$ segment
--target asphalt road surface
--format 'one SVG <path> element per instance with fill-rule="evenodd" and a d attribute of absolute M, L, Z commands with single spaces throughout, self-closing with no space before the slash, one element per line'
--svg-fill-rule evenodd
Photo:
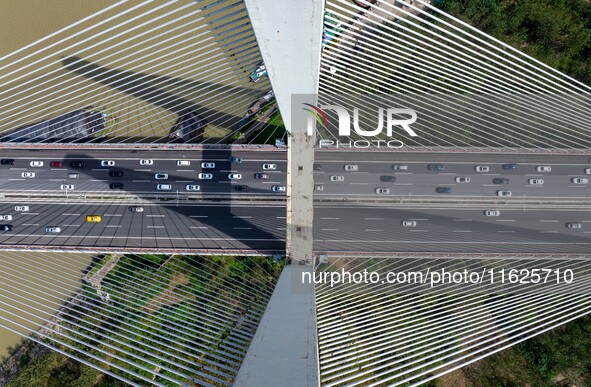
<path fill-rule="evenodd" d="M 591 210 L 570 209 L 550 210 L 530 210 L 498 208 L 501 216 L 487 217 L 483 212 L 492 208 L 444 208 L 440 209 L 349 206 L 316 206 L 315 211 L 314 251 L 347 252 L 366 251 L 371 252 L 411 251 L 418 252 L 470 252 L 583 253 L 591 250 Z M 129 205 L 111 204 L 29 204 L 29 212 L 17 212 L 14 207 L 25 203 L 1 203 L 0 214 L 13 216 L 12 220 L 2 222 L 12 224 L 15 230 L 0 233 L 0 244 L 9 245 L 51 246 L 204 249 L 248 249 L 284 252 L 286 214 L 285 207 L 278 205 L 255 207 L 248 205 L 179 205 L 143 204 L 144 212 L 138 213 L 129 210 Z M 87 215 L 101 215 L 101 222 L 93 223 L 85 221 Z M 415 220 L 416 227 L 404 227 L 400 224 L 405 220 Z M 581 229 L 568 229 L 566 224 L 572 222 L 581 223 Z M 48 226 L 62 228 L 60 233 L 45 232 Z"/>

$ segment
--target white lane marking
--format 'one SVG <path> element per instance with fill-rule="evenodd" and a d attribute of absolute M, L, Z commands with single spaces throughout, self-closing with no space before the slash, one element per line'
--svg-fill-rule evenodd
<path fill-rule="evenodd" d="M 144 182 L 150 182 L 150 180 L 132 180 L 132 182 L 137 182 L 135 183 Z"/>
<path fill-rule="evenodd" d="M 355 182 L 352 182 L 348 184 L 355 185 L 369 185 L 369 183 L 365 183 L 357 182 L 359 183 Z"/>
<path fill-rule="evenodd" d="M 366 232 L 382 232 L 385 230 L 381 229 L 365 229 Z"/>
<path fill-rule="evenodd" d="M 321 231 L 341 231 L 338 229 L 321 229 Z"/>
<path fill-rule="evenodd" d="M 287 231 L 286 230 L 286 228 L 282 227 L 281 228 L 277 228 L 277 230 Z"/>
<path fill-rule="evenodd" d="M 410 183 L 394 183 L 395 186 L 411 186 L 414 184 Z"/>
<path fill-rule="evenodd" d="M 134 171 L 146 172 L 150 172 L 153 170 L 149 169 L 134 169 Z"/>
<path fill-rule="evenodd" d="M 67 180 L 63 179 L 49 179 L 49 181 L 55 181 L 64 182 Z"/>
<path fill-rule="evenodd" d="M 120 217 L 123 215 L 121 214 L 106 214 L 102 215 L 105 216 L 105 217 L 107 216 L 116 217 Z"/>
<path fill-rule="evenodd" d="M 165 215 L 145 215 L 148 217 L 165 217 Z"/>
<path fill-rule="evenodd" d="M 414 232 L 427 232 L 428 230 L 412 229 L 411 229 L 407 231 Z"/>
<path fill-rule="evenodd" d="M 250 230 L 253 228 L 247 227 L 235 227 L 232 229 L 237 230 Z"/>
<path fill-rule="evenodd" d="M 26 180 L 23 178 L 12 178 L 7 180 L 11 181 L 17 181 Z"/>
<path fill-rule="evenodd" d="M 251 216 L 233 216 L 234 219 L 250 219 L 253 217 Z"/>
<path fill-rule="evenodd" d="M 558 231 L 540 231 L 540 233 L 558 233 Z"/>
<path fill-rule="evenodd" d="M 80 226 L 79 224 L 75 224 L 71 225 L 66 224 L 62 226 L 65 227 L 80 227 Z"/>
<path fill-rule="evenodd" d="M 280 216 L 276 217 L 276 219 L 285 219 L 287 218 L 283 216 Z"/>
<path fill-rule="evenodd" d="M 329 217 L 322 217 L 319 219 L 324 220 L 338 220 L 341 218 Z"/>
<path fill-rule="evenodd" d="M 364 220 L 384 220 L 384 218 L 364 218 Z"/>
<path fill-rule="evenodd" d="M 207 229 L 210 227 L 202 226 L 193 226 L 189 228 L 193 229 Z"/>
<path fill-rule="evenodd" d="M 37 226 L 40 224 L 33 224 L 23 223 L 22 226 Z"/>
<path fill-rule="evenodd" d="M 94 182 L 100 182 L 109 181 L 106 179 L 92 179 L 89 181 Z"/>
<path fill-rule="evenodd" d="M 39 215 L 39 213 L 24 212 L 22 213 L 20 214 L 22 215 Z"/>
<path fill-rule="evenodd" d="M 539 220 L 539 222 L 558 222 L 558 220 Z"/>
<path fill-rule="evenodd" d="M 208 216 L 202 215 L 199 215 L 195 216 L 190 216 L 190 218 L 208 218 Z"/>
<path fill-rule="evenodd" d="M 453 230 L 453 232 L 465 232 L 470 233 L 473 231 L 469 230 Z"/>
<path fill-rule="evenodd" d="M 178 172 L 195 172 L 195 170 L 177 170 L 179 169 L 175 170 Z"/>
<path fill-rule="evenodd" d="M 147 226 L 147 228 L 154 228 L 152 229 L 157 228 L 164 228 L 164 226 Z"/>
<path fill-rule="evenodd" d="M 502 233 L 515 233 L 515 231 L 513 230 L 509 231 L 505 230 L 500 230 L 495 232 Z"/>
<path fill-rule="evenodd" d="M 412 219 L 408 219 L 410 220 L 419 221 L 428 221 L 428 219 L 410 218 Z"/>
<path fill-rule="evenodd" d="M 174 182 L 181 183 L 190 183 L 194 181 L 190 180 L 188 181 L 176 181 Z"/>
<path fill-rule="evenodd" d="M 63 213 L 62 216 L 80 216 L 80 214 L 74 213 Z"/>
<path fill-rule="evenodd" d="M 464 221 L 474 221 L 471 219 L 454 219 L 451 221 L 459 221 L 457 222 Z"/>
<path fill-rule="evenodd" d="M 498 219 L 494 221 L 501 222 L 514 222 L 517 220 L 506 220 Z"/>
<path fill-rule="evenodd" d="M 104 227 L 109 228 L 119 228 L 122 226 L 118 225 L 107 225 Z"/>
<path fill-rule="evenodd" d="M 97 169 L 92 169 L 92 171 L 108 171 L 108 167 L 107 169 L 103 168 L 99 168 Z"/>

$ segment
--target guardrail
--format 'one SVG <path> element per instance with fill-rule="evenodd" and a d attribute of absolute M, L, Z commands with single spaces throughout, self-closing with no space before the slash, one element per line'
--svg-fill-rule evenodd
<path fill-rule="evenodd" d="M 401 148 L 388 148 L 387 146 L 373 147 L 364 147 L 366 148 L 352 146 L 351 148 L 338 147 L 334 146 L 324 146 L 320 147 L 317 145 L 315 151 L 339 152 L 349 152 L 353 151 L 358 152 L 366 152 L 369 150 L 372 152 L 409 153 L 414 153 L 418 152 L 427 153 L 461 153 L 498 154 L 502 153 L 509 154 L 544 154 L 569 155 L 578 154 L 591 157 L 591 148 L 571 149 L 555 149 L 533 148 L 518 148 L 496 147 L 439 147 L 417 146 L 405 146 Z M 343 141 L 339 144 L 349 145 L 350 141 Z M 357 140 L 360 142 L 367 143 L 367 140 Z M 383 144 L 386 141 L 381 140 Z"/>
<path fill-rule="evenodd" d="M 207 249 L 175 248 L 152 247 L 142 248 L 103 247 L 81 246 L 34 246 L 12 245 L 0 245 L 0 251 L 14 251 L 47 252 L 49 251 L 56 252 L 85 253 L 90 254 L 102 253 L 117 254 L 140 254 L 152 252 L 162 254 L 211 255 L 224 256 L 285 256 L 285 250 L 266 250 L 227 249 Z"/>
<path fill-rule="evenodd" d="M 38 149 L 42 150 L 53 149 L 74 149 L 78 150 L 82 149 L 91 150 L 181 150 L 211 150 L 264 151 L 287 151 L 282 147 L 276 147 L 275 145 L 261 144 L 127 144 L 111 143 L 89 144 L 84 143 L 80 144 L 60 144 L 56 143 L 48 144 L 34 143 L 30 144 L 24 143 L 0 143 L 0 149 Z"/>

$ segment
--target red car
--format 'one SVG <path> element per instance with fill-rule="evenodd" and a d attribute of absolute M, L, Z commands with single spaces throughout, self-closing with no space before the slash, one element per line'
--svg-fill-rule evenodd
<path fill-rule="evenodd" d="M 63 167 L 63 163 L 59 161 L 54 161 L 50 163 L 50 167 L 62 168 Z"/>

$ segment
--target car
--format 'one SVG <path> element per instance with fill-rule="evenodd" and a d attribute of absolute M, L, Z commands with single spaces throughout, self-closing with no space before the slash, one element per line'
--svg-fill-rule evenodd
<path fill-rule="evenodd" d="M 269 91 L 252 103 L 247 110 L 242 121 L 241 122 L 240 126 L 243 126 L 249 123 L 253 117 L 255 115 L 261 111 L 264 108 L 269 105 L 271 100 L 275 98 L 273 89 Z"/>
<path fill-rule="evenodd" d="M 186 190 L 189 191 L 200 191 L 200 187 L 199 185 L 191 184 L 187 184 L 186 186 Z"/>
<path fill-rule="evenodd" d="M 316 184 L 315 186 L 314 184 L 314 191 L 322 191 L 324 190 L 324 186 L 320 184 Z"/>
<path fill-rule="evenodd" d="M 358 171 L 358 165 L 347 164 L 349 165 L 344 165 L 344 170 L 347 171 Z"/>
<path fill-rule="evenodd" d="M 457 183 L 470 183 L 470 177 L 465 177 L 457 176 L 459 177 L 455 177 L 454 181 Z"/>
<path fill-rule="evenodd" d="M 400 165 L 394 164 L 393 166 L 392 164 L 392 169 L 396 171 L 408 170 L 408 166 L 406 165 Z"/>
<path fill-rule="evenodd" d="M 21 174 L 22 178 L 35 178 L 36 175 L 35 172 L 24 172 Z"/>
<path fill-rule="evenodd" d="M 544 184 L 544 180 L 542 179 L 530 178 L 532 179 L 528 179 L 528 184 L 531 185 L 542 185 Z"/>
<path fill-rule="evenodd" d="M 445 169 L 445 168 L 443 164 L 428 164 L 427 168 L 429 169 L 427 170 L 442 171 Z"/>
<path fill-rule="evenodd" d="M 63 167 L 63 163 L 60 161 L 54 161 L 50 162 L 50 167 L 58 168 L 62 168 Z"/>
<path fill-rule="evenodd" d="M 498 210 L 485 210 L 484 213 L 485 216 L 490 217 L 495 217 L 500 216 L 500 211 Z"/>
<path fill-rule="evenodd" d="M 405 220 L 401 222 L 401 225 L 404 227 L 416 227 L 417 223 L 416 221 L 412 220 Z"/>
<path fill-rule="evenodd" d="M 167 180 L 169 176 L 167 173 L 157 173 L 154 175 L 156 180 Z"/>
<path fill-rule="evenodd" d="M 267 179 L 269 178 L 268 174 L 264 173 L 255 173 L 254 176 L 255 179 L 260 179 L 258 180 Z"/>
<path fill-rule="evenodd" d="M 231 162 L 238 163 L 242 163 L 242 158 L 234 156 L 230 156 L 229 158 L 228 156 L 228 162 L 233 163 Z"/>
<path fill-rule="evenodd" d="M 268 163 L 264 163 L 266 164 L 262 164 L 262 169 L 265 170 L 275 170 L 277 169 L 277 165 L 276 164 Z"/>
<path fill-rule="evenodd" d="M 331 175 L 333 176 L 330 176 L 329 180 L 333 182 L 343 182 L 344 180 L 344 176 L 335 175 Z"/>
<path fill-rule="evenodd" d="M 510 197 L 512 196 L 512 192 L 511 191 L 501 190 L 497 190 L 496 193 L 497 196 L 502 197 Z"/>
<path fill-rule="evenodd" d="M 71 167 L 76 168 L 82 168 L 84 167 L 84 163 L 81 161 L 72 161 L 70 164 Z"/>
<path fill-rule="evenodd" d="M 100 164 L 104 167 L 110 167 L 115 165 L 115 161 L 113 160 L 102 160 Z"/>
<path fill-rule="evenodd" d="M 0 215 L 0 220 L 8 220 L 6 221 L 12 220 L 12 215 Z"/>
<path fill-rule="evenodd" d="M 551 170 L 551 166 L 536 166 L 536 171 L 539 172 L 550 172 Z"/>
<path fill-rule="evenodd" d="M 436 187 L 436 193 L 450 193 L 452 192 L 452 188 L 450 187 Z"/>
<path fill-rule="evenodd" d="M 246 185 L 236 185 L 235 188 L 236 191 L 248 191 L 249 189 L 250 188 Z"/>
<path fill-rule="evenodd" d="M 177 166 L 190 166 L 191 164 L 192 163 L 188 160 L 178 160 L 177 162 Z"/>
<path fill-rule="evenodd" d="M 273 192 L 286 192 L 286 186 L 278 185 L 273 185 L 271 189 L 272 189 Z"/>
<path fill-rule="evenodd" d="M 101 222 L 101 216 L 97 215 L 90 215 L 86 216 L 86 222 L 96 223 Z"/>
<path fill-rule="evenodd" d="M 68 184 L 62 184 L 60 187 L 61 190 L 74 190 L 74 185 Z"/>
<path fill-rule="evenodd" d="M 13 226 L 9 224 L 5 225 L 0 225 L 0 231 L 11 231 L 13 230 Z"/>
<path fill-rule="evenodd" d="M 313 170 L 316 171 L 321 171 L 322 169 L 322 165 L 317 163 L 314 163 L 313 166 Z"/>
<path fill-rule="evenodd" d="M 198 176 L 199 179 L 202 180 L 209 180 L 213 178 L 213 175 L 210 173 L 199 173 Z"/>
<path fill-rule="evenodd" d="M 324 49 L 336 36 L 342 32 L 342 23 L 339 17 L 332 13 L 327 11 L 325 11 L 323 23 L 322 39 L 321 48 Z"/>
<path fill-rule="evenodd" d="M 233 180 L 237 180 L 242 179 L 242 175 L 238 173 L 229 173 L 228 175 L 228 179 Z"/>
<path fill-rule="evenodd" d="M 383 175 L 381 176 L 380 177 L 380 181 L 385 182 L 396 182 L 396 177 L 391 175 Z"/>
<path fill-rule="evenodd" d="M 260 63 L 254 70 L 254 71 L 250 73 L 249 77 L 250 81 L 255 83 L 259 81 L 260 79 L 266 75 L 267 75 L 267 71 L 266 67 L 264 63 Z"/>
<path fill-rule="evenodd" d="M 14 165 L 14 159 L 1 159 L 0 161 L 0 165 Z"/>
<path fill-rule="evenodd" d="M 173 187 L 169 184 L 158 184 L 157 186 L 157 190 L 171 190 L 172 188 Z"/>
<path fill-rule="evenodd" d="M 123 189 L 123 184 L 121 183 L 111 183 L 109 186 L 110 189 Z"/>
<path fill-rule="evenodd" d="M 508 163 L 506 164 L 502 164 L 502 169 L 505 170 L 515 170 L 519 168 L 519 164 L 515 163 Z"/>
<path fill-rule="evenodd" d="M 377 194 L 389 194 L 391 189 L 383 187 L 378 187 L 373 191 Z"/>
<path fill-rule="evenodd" d="M 49 226 L 45 228 L 46 233 L 59 233 L 61 232 L 61 228 L 56 226 Z"/>
<path fill-rule="evenodd" d="M 488 166 L 482 165 L 478 165 L 474 168 L 476 172 L 486 173 L 490 171 L 490 167 Z"/>
<path fill-rule="evenodd" d="M 505 178 L 493 178 L 492 183 L 495 184 L 509 184 L 510 180 L 511 179 Z"/>
<path fill-rule="evenodd" d="M 30 210 L 29 206 L 22 205 L 20 206 L 15 206 L 15 211 L 24 212 L 28 212 Z"/>
<path fill-rule="evenodd" d="M 377 0 L 353 0 L 354 3 L 363 8 L 368 9 L 372 7 L 372 6 L 376 4 Z"/>
<path fill-rule="evenodd" d="M 178 115 L 178 118 L 173 126 L 170 130 L 169 136 L 172 138 L 181 140 L 184 142 L 190 141 L 201 136 L 209 123 L 207 119 L 201 116 L 195 111 L 188 109 Z"/>
<path fill-rule="evenodd" d="M 109 176 L 112 177 L 123 177 L 124 174 L 123 171 L 109 171 Z"/>
<path fill-rule="evenodd" d="M 215 163 L 211 162 L 202 162 L 201 164 L 201 168 L 204 169 L 211 169 L 215 168 Z"/>
<path fill-rule="evenodd" d="M 144 208 L 141 206 L 129 206 L 128 209 L 132 212 L 144 212 Z"/>
<path fill-rule="evenodd" d="M 153 160 L 149 159 L 140 159 L 139 161 L 140 165 L 153 165 Z"/>
<path fill-rule="evenodd" d="M 584 170 L 585 174 L 589 174 L 587 175 L 591 174 L 591 168 L 587 168 L 585 169 Z"/>
<path fill-rule="evenodd" d="M 581 223 L 573 222 L 569 222 L 565 224 L 566 228 L 571 229 L 578 229 L 582 228 L 582 224 Z"/>
<path fill-rule="evenodd" d="M 571 182 L 575 184 L 587 184 L 588 182 L 588 178 L 584 177 L 573 177 L 572 179 L 571 177 Z"/>
<path fill-rule="evenodd" d="M 31 161 L 30 164 L 31 167 L 43 167 L 44 163 L 43 161 Z"/>

